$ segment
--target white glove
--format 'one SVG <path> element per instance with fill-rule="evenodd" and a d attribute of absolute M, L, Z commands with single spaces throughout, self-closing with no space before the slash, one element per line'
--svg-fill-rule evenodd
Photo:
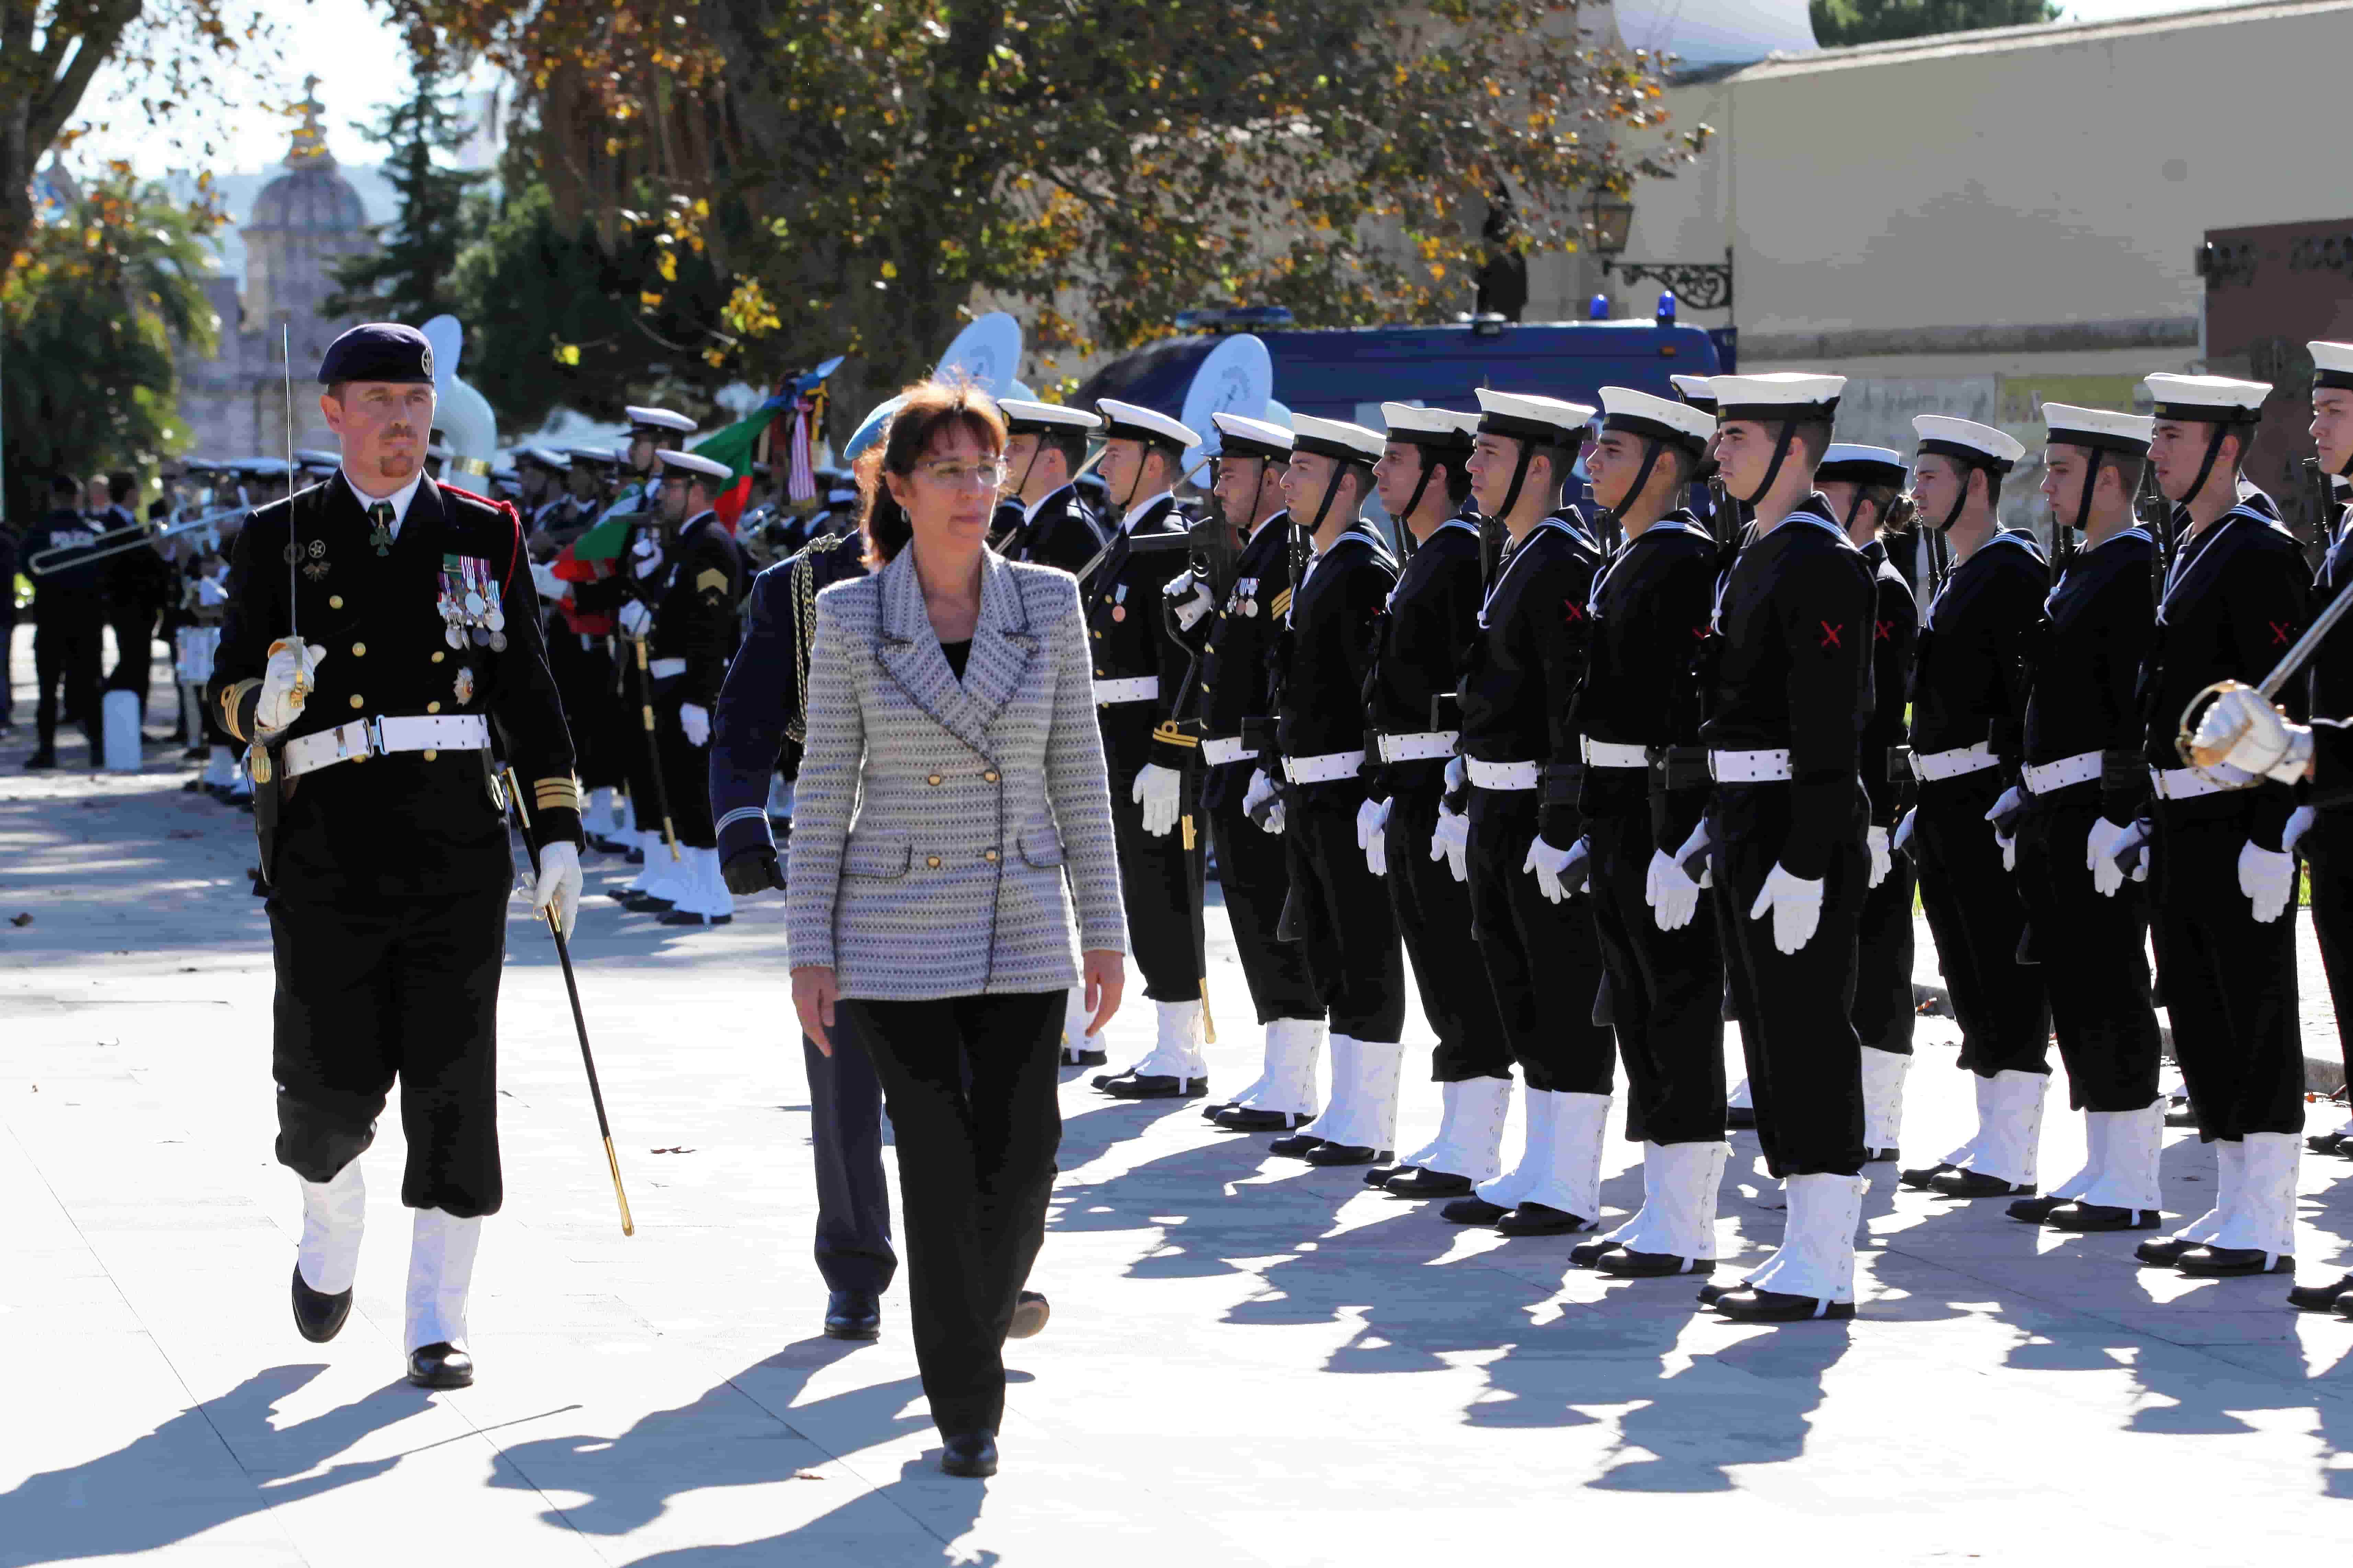
<path fill-rule="evenodd" d="M 1883 826 L 1872 825 L 1867 828 L 1866 841 L 1870 862 L 1867 888 L 1875 889 L 1881 885 L 1893 870 L 1893 854 L 1890 829 Z"/>
<path fill-rule="evenodd" d="M 532 894 L 534 913 L 544 918 L 552 904 L 564 934 L 568 940 L 575 929 L 583 880 L 576 846 L 567 841 L 553 841 L 540 849 L 538 878 Z"/>
<path fill-rule="evenodd" d="M 1984 819 L 1994 826 L 1995 837 L 2000 848 L 2004 870 L 2014 870 L 2016 847 L 2014 832 L 2005 835 L 1999 820 L 2021 806 L 2023 797 L 2019 786 L 2010 786 L 1985 815 Z M 1875 878 L 1871 885 L 1877 886 Z"/>
<path fill-rule="evenodd" d="M 1263 832 L 1279 835 L 1284 829 L 1284 812 L 1274 784 L 1263 769 L 1253 770 L 1243 797 L 1244 815 Z"/>
<path fill-rule="evenodd" d="M 256 725 L 262 732 L 274 733 L 290 727 L 302 712 L 308 692 L 316 689 L 315 671 L 328 651 L 322 645 L 301 645 L 280 638 L 271 644 L 256 712 Z"/>
<path fill-rule="evenodd" d="M 1434 861 L 1444 858 L 1455 881 L 1467 882 L 1467 849 L 1468 822 L 1467 816 L 1449 810 L 1441 805 L 1438 821 L 1433 832 L 1429 858 Z"/>
<path fill-rule="evenodd" d="M 530 570 L 536 592 L 540 597 L 552 603 L 562 601 L 572 585 L 556 575 L 554 565 L 543 563 L 531 563 Z"/>
<path fill-rule="evenodd" d="M 2293 854 L 2296 845 L 2316 820 L 2316 814 L 2312 806 L 2297 806 L 2287 820 L 2283 833 L 2282 852 Z"/>
<path fill-rule="evenodd" d="M 2266 774 L 2281 783 L 2293 783 L 2303 776 L 2313 753 L 2310 729 L 2293 723 L 2252 689 L 2236 688 L 2221 693 L 2202 715 L 2192 743 L 2200 751 L 2222 751 L 2221 761 L 2253 774 Z"/>
<path fill-rule="evenodd" d="M 2095 819 L 2087 835 L 2086 864 L 2094 878 L 2096 891 L 2110 898 L 2120 891 L 2127 876 L 2119 860 L 2125 851 L 2146 843 L 2147 828 L 2137 820 L 2128 825 L 2118 825 L 2103 817 Z M 2146 880 L 2147 868 L 2145 855 L 2141 864 L 2131 872 L 2132 880 Z"/>
<path fill-rule="evenodd" d="M 2265 850 L 2250 841 L 2242 847 L 2237 864 L 2241 890 L 2252 902 L 2253 918 L 2260 923 L 2268 923 L 2280 918 L 2292 901 L 2295 887 L 2295 863 L 2293 855 Z"/>
<path fill-rule="evenodd" d="M 681 729 L 688 742 L 694 747 L 705 747 L 709 742 L 711 729 L 710 714 L 706 709 L 695 704 L 681 704 L 680 715 Z"/>
<path fill-rule="evenodd" d="M 1916 807 L 1907 810 L 1900 820 L 1890 840 L 1890 854 L 1912 854 L 1911 847 L 1915 826 Z"/>
<path fill-rule="evenodd" d="M 1749 912 L 1752 919 L 1762 919 L 1769 910 L 1773 917 L 1773 936 L 1776 948 L 1784 954 L 1793 954 L 1804 947 L 1818 929 L 1824 892 L 1824 881 L 1799 879 L 1778 864 L 1769 874 Z"/>
<path fill-rule="evenodd" d="M 1188 571 L 1170 582 L 1163 591 L 1170 599 L 1175 616 L 1181 630 L 1188 632 L 1214 609 L 1214 599 L 1208 585 Z"/>
<path fill-rule="evenodd" d="M 1523 866 L 1523 872 L 1535 872 L 1546 899 L 1556 904 L 1565 901 L 1576 889 L 1567 884 L 1574 879 L 1565 879 L 1563 873 L 1589 854 L 1589 847 L 1583 837 L 1568 847 L 1556 847 L 1539 835 L 1532 841 Z"/>
<path fill-rule="evenodd" d="M 633 561 L 632 574 L 640 579 L 649 577 L 660 569 L 663 559 L 662 552 L 659 544 L 650 537 L 639 537 L 632 548 Z"/>
<path fill-rule="evenodd" d="M 1180 812 L 1181 776 L 1176 770 L 1148 763 L 1138 772 L 1131 789 L 1131 800 L 1142 808 L 1142 824 L 1147 834 L 1165 837 L 1176 827 Z"/>
<path fill-rule="evenodd" d="M 1695 915 L 1703 885 L 1690 878 L 1680 858 L 1655 849 L 1646 874 L 1645 898 L 1653 913 L 1654 922 L 1661 931 L 1677 931 L 1690 924 Z"/>
<path fill-rule="evenodd" d="M 642 640 L 649 631 L 653 617 L 650 608 L 641 601 L 632 599 L 623 603 L 617 618 L 623 635 L 634 640 Z"/>
<path fill-rule="evenodd" d="M 1391 810 L 1391 801 L 1368 799 L 1360 805 L 1356 820 L 1357 842 L 1365 856 L 1368 870 L 1375 876 L 1386 876 L 1386 825 Z"/>
<path fill-rule="evenodd" d="M 1442 788 L 1445 794 L 1453 795 L 1464 787 L 1467 778 L 1467 766 L 1465 759 L 1459 754 L 1450 758 L 1443 771 Z"/>

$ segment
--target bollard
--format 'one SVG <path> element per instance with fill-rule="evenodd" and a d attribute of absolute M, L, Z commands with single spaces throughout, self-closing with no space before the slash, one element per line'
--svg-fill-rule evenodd
<path fill-rule="evenodd" d="M 107 771 L 138 773 L 142 764 L 142 707 L 138 693 L 130 690 L 115 689 L 104 692 L 101 705 L 104 767 Z"/>

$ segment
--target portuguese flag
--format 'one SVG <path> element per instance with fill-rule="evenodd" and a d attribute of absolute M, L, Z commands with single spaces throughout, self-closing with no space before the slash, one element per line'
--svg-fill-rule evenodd
<path fill-rule="evenodd" d="M 754 462 L 765 461 L 767 434 L 778 413 L 786 409 L 794 400 L 791 392 L 779 392 L 758 407 L 750 416 L 723 429 L 690 448 L 694 454 L 726 465 L 731 469 L 731 479 L 713 503 L 716 512 L 731 530 L 735 527 L 749 500 Z"/>

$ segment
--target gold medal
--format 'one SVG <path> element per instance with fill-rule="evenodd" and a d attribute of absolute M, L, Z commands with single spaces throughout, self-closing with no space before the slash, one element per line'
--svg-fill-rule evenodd
<path fill-rule="evenodd" d="M 1112 617 L 1117 623 L 1124 620 L 1126 614 L 1124 606 L 1120 605 L 1114 605 L 1112 613 Z"/>

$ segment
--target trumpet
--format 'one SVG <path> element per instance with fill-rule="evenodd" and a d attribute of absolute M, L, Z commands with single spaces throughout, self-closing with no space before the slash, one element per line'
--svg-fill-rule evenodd
<path fill-rule="evenodd" d="M 143 522 L 102 532 L 88 546 L 62 545 L 35 552 L 25 563 L 26 574 L 36 578 L 68 565 L 82 564 L 121 554 L 162 541 L 218 526 L 225 521 L 243 515 L 248 510 L 241 492 L 236 503 L 153 530 Z"/>

